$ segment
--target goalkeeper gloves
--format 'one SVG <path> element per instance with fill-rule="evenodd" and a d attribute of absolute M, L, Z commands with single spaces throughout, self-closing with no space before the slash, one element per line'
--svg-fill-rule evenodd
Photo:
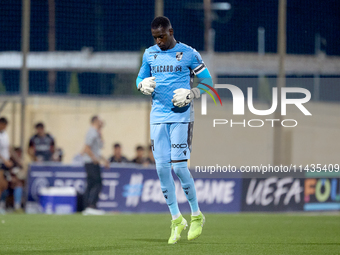
<path fill-rule="evenodd" d="M 155 77 L 149 77 L 144 79 L 139 83 L 138 88 L 138 90 L 142 92 L 143 94 L 147 95 L 151 95 L 154 90 L 154 89 L 156 86 Z"/>
<path fill-rule="evenodd" d="M 173 92 L 175 93 L 172 100 L 173 104 L 178 107 L 182 107 L 186 106 L 191 103 L 191 101 L 195 98 L 199 98 L 200 96 L 200 91 L 198 88 L 194 88 L 190 90 L 188 89 L 187 89 L 179 88 L 181 89 L 177 89 Z"/>

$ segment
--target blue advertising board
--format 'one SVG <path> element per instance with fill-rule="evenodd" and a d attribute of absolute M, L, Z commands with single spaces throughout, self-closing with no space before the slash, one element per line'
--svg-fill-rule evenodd
<path fill-rule="evenodd" d="M 156 169 L 152 168 L 143 168 L 136 165 L 113 165 L 108 169 L 102 169 L 103 187 L 97 207 L 106 211 L 133 212 L 168 212 L 165 200 L 161 191 Z M 40 211 L 39 204 L 39 190 L 43 187 L 75 187 L 78 193 L 83 194 L 86 187 L 86 174 L 82 166 L 60 165 L 32 165 L 28 176 L 26 213 L 36 213 Z M 241 208 L 242 179 L 238 178 L 232 179 L 227 179 L 195 178 L 195 184 L 198 198 L 201 210 L 207 212 L 239 212 Z M 190 208 L 187 201 L 178 179 L 173 172 L 176 189 L 177 199 L 182 212 L 189 212 Z"/>
<path fill-rule="evenodd" d="M 306 178 L 304 181 L 304 211 L 330 211 L 334 210 L 336 211 L 340 210 L 340 178 L 319 178 L 317 173 L 313 175 L 317 178 Z"/>

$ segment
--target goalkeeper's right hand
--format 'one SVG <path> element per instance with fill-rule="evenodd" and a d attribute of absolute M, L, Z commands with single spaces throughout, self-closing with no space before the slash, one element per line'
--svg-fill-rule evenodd
<path fill-rule="evenodd" d="M 149 77 L 144 79 L 140 82 L 138 86 L 138 90 L 142 92 L 143 94 L 147 95 L 151 95 L 151 94 L 156 86 L 155 77 Z"/>

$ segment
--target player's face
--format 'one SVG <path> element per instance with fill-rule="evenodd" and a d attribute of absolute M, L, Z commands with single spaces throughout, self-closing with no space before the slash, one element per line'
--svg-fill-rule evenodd
<path fill-rule="evenodd" d="M 137 150 L 137 157 L 142 158 L 144 155 L 144 150 L 140 149 L 141 150 Z"/>
<path fill-rule="evenodd" d="M 152 35 L 155 40 L 156 44 L 158 45 L 161 50 L 168 50 L 172 44 L 173 40 L 174 42 L 173 33 L 173 29 L 171 28 L 166 28 L 160 27 L 156 29 L 151 29 L 151 31 Z"/>
<path fill-rule="evenodd" d="M 6 129 L 7 125 L 8 124 L 2 123 L 0 123 L 0 131 L 2 131 Z"/>
<path fill-rule="evenodd" d="M 38 135 L 41 136 L 45 135 L 44 134 L 44 128 L 38 127 L 36 130 Z"/>
<path fill-rule="evenodd" d="M 121 147 L 115 147 L 114 150 L 114 155 L 119 156 L 121 155 Z"/>

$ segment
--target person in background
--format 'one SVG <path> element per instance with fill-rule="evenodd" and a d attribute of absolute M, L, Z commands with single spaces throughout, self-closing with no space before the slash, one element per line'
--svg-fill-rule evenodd
<path fill-rule="evenodd" d="M 14 208 L 15 212 L 23 212 L 22 205 L 22 198 L 24 182 L 26 176 L 26 172 L 23 168 L 22 159 L 22 149 L 19 147 L 15 147 L 12 151 L 10 159 L 13 165 L 10 171 L 11 176 L 10 178 L 9 185 L 9 189 L 10 193 L 13 193 L 14 201 Z"/>
<path fill-rule="evenodd" d="M 109 167 L 109 163 L 106 159 L 101 156 L 101 150 L 103 147 L 103 140 L 101 130 L 103 126 L 103 122 L 99 118 L 98 116 L 93 116 L 91 119 L 91 126 L 88 131 L 86 135 L 85 142 L 85 146 L 83 152 L 83 156 L 85 165 L 85 169 L 87 176 L 87 186 L 84 195 L 85 205 L 86 209 L 83 211 L 83 215 L 103 215 L 105 212 L 101 210 L 98 210 L 96 205 L 99 199 L 99 194 L 102 188 L 102 183 L 100 161 L 108 168 Z"/>
<path fill-rule="evenodd" d="M 109 162 L 114 163 L 125 163 L 129 162 L 126 157 L 122 155 L 122 151 L 121 146 L 119 143 L 115 143 L 113 146 L 113 155 L 109 158 Z"/>
<path fill-rule="evenodd" d="M 8 122 L 6 118 L 2 117 L 1 119 L 0 117 L 0 198 L 2 198 L 2 193 L 7 190 L 8 186 L 8 183 L 7 178 L 9 178 L 9 171 L 10 169 L 13 165 L 11 161 L 10 160 L 9 139 L 6 129 L 8 124 Z M 5 214 L 5 205 L 3 201 L 1 201 L 0 204 L 0 214 Z"/>
<path fill-rule="evenodd" d="M 48 133 L 46 133 L 44 128 L 44 124 L 40 122 L 40 123 L 35 124 L 36 134 L 32 136 L 29 142 L 29 144 L 28 153 L 32 160 L 33 161 L 39 161 L 37 162 L 46 161 L 53 161 L 52 157 L 55 151 L 55 141 L 53 137 Z"/>
<path fill-rule="evenodd" d="M 145 163 L 144 152 L 144 147 L 139 145 L 139 146 L 136 147 L 136 156 L 132 161 L 132 163 L 140 164 L 144 164 Z"/>
<path fill-rule="evenodd" d="M 155 160 L 153 154 L 153 147 L 154 146 L 150 145 L 148 151 L 148 156 L 146 160 L 147 164 L 150 165 L 155 165 Z"/>

